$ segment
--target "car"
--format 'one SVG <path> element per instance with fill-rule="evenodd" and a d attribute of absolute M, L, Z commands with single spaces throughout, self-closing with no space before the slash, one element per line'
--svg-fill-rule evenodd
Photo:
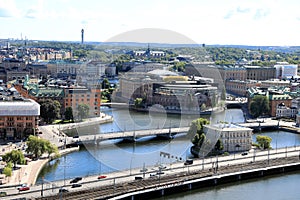
<path fill-rule="evenodd" d="M 17 189 L 20 191 L 25 191 L 30 190 L 30 187 L 25 185 L 20 187 Z"/>
<path fill-rule="evenodd" d="M 64 188 L 60 188 L 59 191 L 59 193 L 69 192 L 70 191 Z"/>
<path fill-rule="evenodd" d="M 0 197 L 4 197 L 8 194 L 7 193 L 2 191 L 1 193 L 0 191 Z"/>
<path fill-rule="evenodd" d="M 137 176 L 136 175 L 135 180 L 142 180 L 144 178 L 140 176 Z"/>
<path fill-rule="evenodd" d="M 244 152 L 240 154 L 243 156 L 248 155 L 248 152 Z"/>
<path fill-rule="evenodd" d="M 163 175 L 164 173 L 165 172 L 159 171 L 155 174 L 158 175 Z"/>
<path fill-rule="evenodd" d="M 154 173 L 150 173 L 150 177 L 155 177 L 158 176 Z"/>
<path fill-rule="evenodd" d="M 80 181 L 81 179 L 82 181 L 82 177 L 77 177 L 73 179 L 69 182 L 72 183 L 76 183 Z"/>
<path fill-rule="evenodd" d="M 74 188 L 81 187 L 83 185 L 79 184 L 72 184 L 72 186 L 70 187 Z"/>
<path fill-rule="evenodd" d="M 187 159 L 184 163 L 184 165 L 192 165 L 193 164 L 193 160 L 191 159 Z"/>
<path fill-rule="evenodd" d="M 102 175 L 101 175 L 97 177 L 99 178 L 97 179 L 103 179 L 107 177 L 108 176 Z"/>

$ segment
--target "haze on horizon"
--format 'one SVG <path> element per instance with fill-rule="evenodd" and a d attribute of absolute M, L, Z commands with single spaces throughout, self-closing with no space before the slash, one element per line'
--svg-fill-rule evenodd
<path fill-rule="evenodd" d="M 36 40 L 59 41 L 81 41 L 81 28 L 85 29 L 84 40 L 98 42 L 112 41 L 121 35 L 125 35 L 136 30 L 144 30 L 159 29 L 173 32 L 176 37 L 154 37 L 150 34 L 146 37 L 140 37 L 148 34 L 142 34 L 127 38 L 126 42 L 165 43 L 191 43 L 204 44 L 268 46 L 300 46 L 299 34 L 300 30 L 300 14 L 299 10 L 300 2 L 295 0 L 225 0 L 191 0 L 183 1 L 179 0 L 147 1 L 130 0 L 126 1 L 120 0 L 50 0 L 0 0 L 0 23 L 1 27 L 0 38 L 5 39 L 10 38 Z M 123 36 L 121 40 L 125 40 Z"/>

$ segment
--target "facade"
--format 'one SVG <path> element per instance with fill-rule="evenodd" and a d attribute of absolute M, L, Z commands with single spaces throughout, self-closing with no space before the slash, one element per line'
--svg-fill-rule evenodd
<path fill-rule="evenodd" d="M 252 80 L 256 80 L 260 81 L 263 80 L 267 80 L 276 78 L 276 68 L 272 67 L 268 67 L 252 66 L 245 66 L 247 75 L 246 74 L 246 79 Z"/>
<path fill-rule="evenodd" d="M 253 80 L 248 80 L 244 81 L 238 80 L 226 80 L 225 85 L 226 90 L 227 92 L 235 94 L 241 96 L 245 97 L 247 96 L 247 92 L 249 88 L 254 87 L 260 86 L 260 82 Z"/>
<path fill-rule="evenodd" d="M 205 83 L 205 81 L 211 81 L 211 79 L 196 80 L 197 78 L 190 80 L 180 81 L 177 79 L 184 79 L 188 77 L 174 76 L 175 73 L 164 70 L 155 70 L 148 73 L 126 73 L 126 76 L 121 78 L 118 90 L 114 96 L 115 100 L 119 100 L 133 105 L 136 98 L 142 98 L 144 102 L 143 108 L 146 108 L 153 105 L 161 105 L 166 111 L 171 112 L 193 113 L 198 114 L 206 108 L 211 108 L 218 101 L 217 88 L 209 84 Z M 168 79 L 173 77 L 174 81 L 164 81 Z"/>
<path fill-rule="evenodd" d="M 286 80 L 286 81 L 278 79 L 270 79 L 272 80 L 268 80 L 260 81 L 261 83 L 260 87 L 264 87 L 265 88 L 277 86 L 282 87 L 289 87 L 290 85 L 290 81 Z"/>
<path fill-rule="evenodd" d="M 297 113 L 297 108 L 295 107 L 290 107 L 292 108 L 285 106 L 285 104 L 283 103 L 281 103 L 277 105 L 276 113 L 276 117 L 279 118 L 295 118 L 295 117 Z"/>
<path fill-rule="evenodd" d="M 74 117 L 77 116 L 77 111 L 76 111 L 79 104 L 85 104 L 89 106 L 89 117 L 99 117 L 100 115 L 101 95 L 101 91 L 100 87 L 92 88 L 89 89 L 85 87 L 70 87 L 68 88 L 64 88 L 64 103 L 61 105 L 65 108 L 70 107 L 72 107 Z"/>
<path fill-rule="evenodd" d="M 222 150 L 226 152 L 247 151 L 251 149 L 252 141 L 252 129 L 239 126 L 232 124 L 217 124 L 215 125 L 204 125 L 204 129 L 203 130 L 205 134 L 207 139 L 214 140 L 211 138 L 215 138 L 215 140 L 220 139 L 221 139 L 224 149 Z"/>
<path fill-rule="evenodd" d="M 9 100 L 0 100 L 0 138 L 6 140 L 23 139 L 29 135 L 34 134 L 38 127 L 38 122 L 40 114 L 40 105 L 34 101 L 30 99 L 25 99 L 21 98 L 15 99 L 13 98 Z"/>
<path fill-rule="evenodd" d="M 285 64 L 278 64 L 280 65 L 275 65 L 274 67 L 276 70 L 276 78 L 281 79 L 291 79 L 293 77 L 294 79 L 297 75 L 298 66 L 297 65 Z"/>
<path fill-rule="evenodd" d="M 219 66 L 219 71 L 223 80 L 225 81 L 230 80 L 236 80 L 245 81 L 246 79 L 246 68 L 245 68 L 242 66 Z"/>

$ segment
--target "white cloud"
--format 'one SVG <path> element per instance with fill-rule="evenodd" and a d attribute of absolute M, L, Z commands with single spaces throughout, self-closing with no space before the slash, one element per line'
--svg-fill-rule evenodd
<path fill-rule="evenodd" d="M 15 17 L 19 16 L 19 10 L 17 9 L 15 4 L 14 1 L 8 0 L 0 0 L 0 17 Z"/>

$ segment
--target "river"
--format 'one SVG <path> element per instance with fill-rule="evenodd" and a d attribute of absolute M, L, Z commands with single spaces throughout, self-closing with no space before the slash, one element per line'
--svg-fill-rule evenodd
<path fill-rule="evenodd" d="M 80 151 L 65 155 L 58 159 L 52 161 L 44 167 L 39 176 L 37 183 L 40 183 L 42 177 L 49 181 L 53 181 L 67 179 L 79 176 L 83 176 L 93 175 L 122 170 L 136 168 L 141 168 L 144 166 L 152 166 L 158 164 L 165 164 L 173 162 L 180 158 L 183 160 L 191 156 L 189 150 L 191 144 L 190 139 L 184 135 L 177 135 L 173 140 L 163 140 L 152 137 L 141 138 L 135 143 L 128 143 L 117 140 L 101 142 L 99 145 L 90 145 L 83 147 Z M 97 126 L 77 130 L 79 135 L 87 132 L 92 133 L 104 134 L 108 132 L 121 131 L 137 129 L 149 129 L 173 127 L 188 126 L 190 121 L 200 116 L 173 115 L 150 113 L 130 112 L 126 110 L 112 109 L 105 109 L 104 112 L 114 117 L 114 122 Z M 273 139 L 271 144 L 273 148 L 278 148 L 288 146 L 300 145 L 300 135 L 295 134 L 283 131 L 275 131 L 273 132 L 265 132 L 259 134 L 268 135 Z M 213 122 L 219 121 L 236 122 L 243 122 L 244 120 L 242 111 L 238 109 L 228 109 L 223 112 L 214 114 L 209 118 Z M 160 157 L 160 152 L 167 152 L 174 156 L 172 158 Z M 253 141 L 254 141 L 257 134 L 253 134 Z"/>

